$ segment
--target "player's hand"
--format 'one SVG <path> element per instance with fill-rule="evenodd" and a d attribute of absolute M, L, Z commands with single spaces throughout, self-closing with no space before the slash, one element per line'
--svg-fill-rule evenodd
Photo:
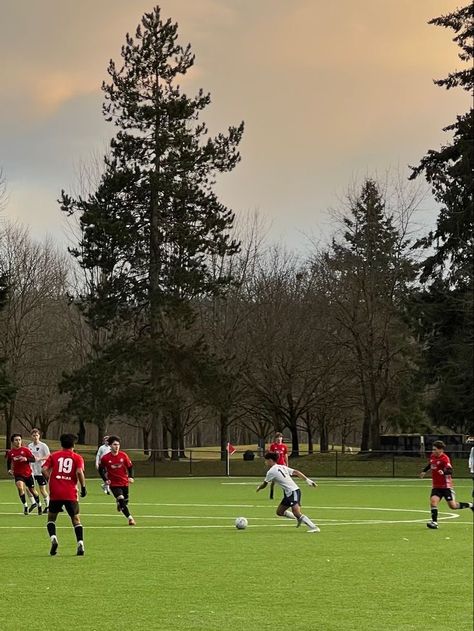
<path fill-rule="evenodd" d="M 314 481 L 308 478 L 307 477 L 306 482 L 309 486 L 316 487 L 317 485 Z"/>
<path fill-rule="evenodd" d="M 129 477 L 128 480 L 130 484 L 133 484 L 134 482 L 134 478 Z"/>
<path fill-rule="evenodd" d="M 87 493 L 86 487 L 82 485 L 80 493 L 80 497 L 82 498 L 86 497 Z"/>
<path fill-rule="evenodd" d="M 256 488 L 256 492 L 259 492 L 260 491 L 262 487 L 260 485 Z"/>
<path fill-rule="evenodd" d="M 420 472 L 419 476 L 420 478 L 424 478 L 425 476 L 425 472 L 421 471 L 423 472 Z"/>
<path fill-rule="evenodd" d="M 8 474 L 11 476 L 13 476 L 13 471 L 12 470 L 8 470 Z"/>

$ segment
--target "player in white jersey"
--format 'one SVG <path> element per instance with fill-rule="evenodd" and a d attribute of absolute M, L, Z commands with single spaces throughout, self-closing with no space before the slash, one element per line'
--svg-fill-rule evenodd
<path fill-rule="evenodd" d="M 309 486 L 316 487 L 316 483 L 312 480 L 308 478 L 301 472 L 288 466 L 277 464 L 278 454 L 273 452 L 267 452 L 265 455 L 265 463 L 268 469 L 265 479 L 257 488 L 257 492 L 265 488 L 269 483 L 273 482 L 281 487 L 283 491 L 283 499 L 277 508 L 276 515 L 297 520 L 297 528 L 303 523 L 308 526 L 308 533 L 314 533 L 320 531 L 319 527 L 315 524 L 305 515 L 301 511 L 301 492 L 298 486 L 294 481 L 291 476 L 295 476 L 306 481 Z"/>
<path fill-rule="evenodd" d="M 108 443 L 109 435 L 105 435 L 103 438 L 103 443 L 98 449 L 95 462 L 97 471 L 104 481 L 101 485 L 102 490 L 107 494 L 110 495 L 110 491 L 109 486 L 107 483 L 107 478 L 101 472 L 100 463 L 101 459 L 105 454 L 110 452 L 111 448 Z"/>
<path fill-rule="evenodd" d="M 42 497 L 44 504 L 42 512 L 47 512 L 49 501 L 47 482 L 43 475 L 41 468 L 43 464 L 50 454 L 50 450 L 46 443 L 40 441 L 40 430 L 34 427 L 31 431 L 32 442 L 28 444 L 28 447 L 35 457 L 35 462 L 31 463 L 32 473 L 38 486 L 40 496 Z M 37 506 L 36 503 L 32 503 L 29 509 L 29 513 Z"/>

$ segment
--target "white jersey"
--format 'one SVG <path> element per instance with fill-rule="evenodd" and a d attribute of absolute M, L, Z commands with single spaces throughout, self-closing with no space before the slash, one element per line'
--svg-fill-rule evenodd
<path fill-rule="evenodd" d="M 34 476 L 38 475 L 42 475 L 41 469 L 46 459 L 50 454 L 49 447 L 45 443 L 40 441 L 36 444 L 32 442 L 28 444 L 28 447 L 33 454 L 37 458 L 41 458 L 41 460 L 38 460 L 31 464 L 32 472 Z"/>
<path fill-rule="evenodd" d="M 100 462 L 100 461 L 103 456 L 111 451 L 111 447 L 108 445 L 104 444 L 99 447 L 99 448 L 96 455 L 96 467 L 98 470 Z"/>
<path fill-rule="evenodd" d="M 469 462 L 469 468 L 471 473 L 474 474 L 474 447 L 471 448 L 468 464 Z"/>
<path fill-rule="evenodd" d="M 294 481 L 291 476 L 295 470 L 284 465 L 275 464 L 268 470 L 265 478 L 265 482 L 269 483 L 273 481 L 282 488 L 286 496 L 291 495 L 295 490 L 299 489 L 298 485 Z"/>

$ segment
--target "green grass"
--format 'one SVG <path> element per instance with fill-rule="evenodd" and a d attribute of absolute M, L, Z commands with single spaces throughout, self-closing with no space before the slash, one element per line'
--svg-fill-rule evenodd
<path fill-rule="evenodd" d="M 321 533 L 309 535 L 304 527 L 296 529 L 293 522 L 273 516 L 277 500 L 269 500 L 267 489 L 256 495 L 257 478 L 138 479 L 131 489 L 131 508 L 138 525 L 132 529 L 116 510 L 113 500 L 101 492 L 98 479 L 88 481 L 88 496 L 80 503 L 85 530 L 86 556 L 76 558 L 73 532 L 66 514 L 58 517 L 59 548 L 57 557 L 50 557 L 44 516 L 24 516 L 12 481 L 0 481 L 0 561 L 3 574 L 0 625 L 2 631 L 18 631 L 40 619 L 51 621 L 49 625 L 95 631 L 146 629 L 165 631 L 202 631 L 273 630 L 284 624 L 294 631 L 409 631 L 442 628 L 446 631 L 472 631 L 472 590 L 473 516 L 471 510 L 453 512 L 443 502 L 439 531 L 427 530 L 429 481 L 392 479 L 322 479 L 317 490 L 302 486 L 305 512 L 321 526 Z M 457 494 L 460 500 L 471 498 L 471 481 L 458 481 Z M 239 514 L 248 517 L 249 528 L 238 532 L 232 523 Z"/>

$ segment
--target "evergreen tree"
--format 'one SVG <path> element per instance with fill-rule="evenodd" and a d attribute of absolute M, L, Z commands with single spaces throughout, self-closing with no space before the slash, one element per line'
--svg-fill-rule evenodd
<path fill-rule="evenodd" d="M 220 202 L 213 191 L 216 175 L 233 169 L 240 158 L 237 148 L 243 133 L 243 124 L 213 138 L 209 137 L 206 125 L 199 120 L 200 114 L 210 102 L 210 96 L 201 90 L 191 99 L 182 92 L 177 80 L 195 64 L 189 45 L 183 48 L 177 41 L 177 24 L 162 20 L 159 6 L 144 15 L 133 39 L 128 33 L 121 52 L 122 62 L 119 67 L 111 60 L 108 70 L 111 82 L 103 85 L 105 96 L 104 115 L 120 129 L 111 142 L 111 151 L 105 162 L 106 170 L 97 191 L 86 199 L 73 199 L 63 192 L 62 209 L 69 214 L 78 213 L 83 237 L 78 247 L 72 251 L 83 267 L 98 270 L 97 281 L 85 298 L 87 315 L 92 325 L 119 329 L 141 346 L 139 353 L 148 353 L 143 369 L 149 376 L 149 387 L 155 395 L 152 410 L 155 448 L 161 446 L 160 394 L 172 388 L 176 374 L 186 373 L 189 356 L 201 353 L 200 341 L 193 332 L 193 301 L 205 295 L 221 293 L 232 280 L 227 276 L 215 277 L 211 272 L 212 259 L 236 252 L 239 245 L 228 236 L 233 223 L 233 213 Z"/>
<path fill-rule="evenodd" d="M 456 121 L 444 129 L 453 133 L 452 141 L 438 150 L 429 150 L 417 167 L 413 169 L 412 178 L 424 174 L 440 207 L 435 229 L 417 243 L 430 251 L 423 264 L 421 279 L 425 284 L 424 290 L 417 295 L 414 320 L 425 345 L 426 378 L 431 386 L 430 399 L 430 413 L 439 426 L 446 425 L 456 431 L 474 432 L 472 413 L 474 406 L 474 341 L 473 336 L 474 252 L 474 107 L 464 114 L 457 116 Z M 452 29 L 455 33 L 454 41 L 460 46 L 459 58 L 469 66 L 434 82 L 448 89 L 460 87 L 472 95 L 474 88 L 474 4 L 470 4 L 447 15 L 430 20 L 431 24 Z"/>
<path fill-rule="evenodd" d="M 350 201 L 350 215 L 343 218 L 345 229 L 342 241 L 334 241 L 331 251 L 326 254 L 322 267 L 326 278 L 325 287 L 334 322 L 333 331 L 341 347 L 346 350 L 346 361 L 358 384 L 360 407 L 363 412 L 361 450 L 379 449 L 384 407 L 392 399 L 400 399 L 407 373 L 413 344 L 403 320 L 403 303 L 408 284 L 414 279 L 414 266 L 407 252 L 408 244 L 395 226 L 392 216 L 388 212 L 383 198 L 377 183 L 369 179 L 363 184 L 360 194 Z"/>

